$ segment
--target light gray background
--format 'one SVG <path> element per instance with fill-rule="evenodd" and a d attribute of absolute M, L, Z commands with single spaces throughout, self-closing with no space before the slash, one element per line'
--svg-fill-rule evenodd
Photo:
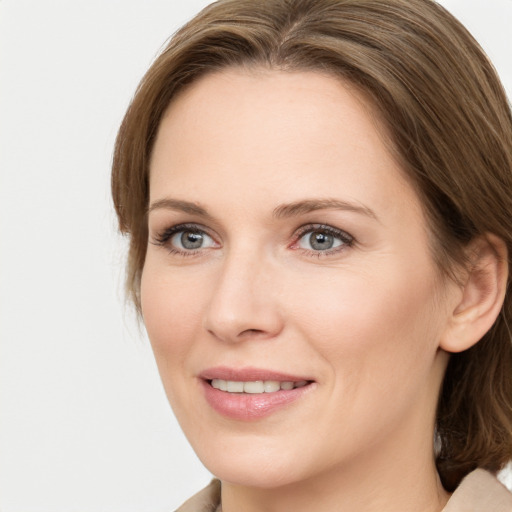
<path fill-rule="evenodd" d="M 210 479 L 187 444 L 168 407 L 147 342 L 124 303 L 122 288 L 124 243 L 116 233 L 109 191 L 109 169 L 115 134 L 136 85 L 167 37 L 209 1 L 205 0 L 0 0 L 0 437 L 0 508 L 2 512 L 91 512 L 170 511 Z M 442 2 L 468 26 L 492 58 L 510 94 L 512 90 L 512 0 L 446 0 Z"/>

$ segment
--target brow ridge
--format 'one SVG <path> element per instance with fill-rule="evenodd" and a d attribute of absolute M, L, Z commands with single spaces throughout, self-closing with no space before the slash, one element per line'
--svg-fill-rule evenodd
<path fill-rule="evenodd" d="M 155 210 L 162 209 L 169 209 L 179 211 L 186 213 L 205 217 L 210 218 L 211 216 L 206 210 L 206 209 L 196 203 L 188 201 L 175 199 L 171 198 L 163 198 L 152 203 L 148 208 L 147 212 L 148 214 Z"/>
<path fill-rule="evenodd" d="M 279 219 L 303 215 L 314 211 L 326 209 L 333 209 L 353 212 L 365 215 L 377 220 L 378 219 L 374 211 L 364 205 L 336 199 L 309 199 L 301 200 L 277 206 L 273 211 L 273 217 Z M 147 213 L 160 209 L 170 209 L 194 215 L 202 216 L 208 218 L 212 218 L 205 208 L 196 203 L 188 201 L 171 198 L 163 198 L 152 203 L 148 208 Z"/>
<path fill-rule="evenodd" d="M 287 204 L 280 205 L 274 209 L 273 214 L 274 218 L 282 218 L 303 215 L 314 211 L 326 209 L 332 209 L 349 211 L 362 214 L 378 220 L 378 218 L 374 211 L 364 205 L 336 199 L 326 198 L 328 199 L 307 199 L 294 202 Z"/>

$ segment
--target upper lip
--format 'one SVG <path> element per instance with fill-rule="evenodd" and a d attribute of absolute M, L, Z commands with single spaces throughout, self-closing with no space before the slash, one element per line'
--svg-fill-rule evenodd
<path fill-rule="evenodd" d="M 246 382 L 253 381 L 271 381 L 290 382 L 310 381 L 314 380 L 306 376 L 291 374 L 272 370 L 250 367 L 235 368 L 224 366 L 219 366 L 206 369 L 199 374 L 199 377 L 205 380 L 219 379 L 229 381 L 242 381 Z"/>

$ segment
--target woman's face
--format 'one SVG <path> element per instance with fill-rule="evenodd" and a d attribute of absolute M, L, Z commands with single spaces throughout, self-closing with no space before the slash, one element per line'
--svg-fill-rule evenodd
<path fill-rule="evenodd" d="M 454 306 L 452 285 L 443 282 L 430 256 L 428 231 L 418 197 L 386 147 L 378 121 L 359 93 L 334 78 L 311 72 L 226 70 L 200 79 L 175 99 L 162 121 L 152 155 L 150 170 L 149 244 L 142 279 L 143 316 L 168 398 L 186 435 L 204 464 L 224 481 L 263 487 L 277 486 L 356 467 L 378 467 L 391 459 L 404 464 L 408 457 L 432 459 L 432 436 L 437 396 L 447 358 L 438 348 Z"/>

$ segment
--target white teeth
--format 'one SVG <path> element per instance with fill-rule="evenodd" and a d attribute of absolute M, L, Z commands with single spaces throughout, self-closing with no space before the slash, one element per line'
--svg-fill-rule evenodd
<path fill-rule="evenodd" d="M 279 391 L 280 387 L 280 382 L 276 381 L 265 381 L 264 384 L 264 392 L 268 393 L 273 392 Z"/>
<path fill-rule="evenodd" d="M 213 379 L 211 383 L 212 387 L 213 387 L 222 391 L 227 391 L 227 381 L 219 379 Z"/>
<path fill-rule="evenodd" d="M 256 381 L 252 382 L 244 382 L 243 387 L 244 392 L 253 394 L 258 393 L 263 393 L 264 391 L 264 385 L 263 381 Z"/>
<path fill-rule="evenodd" d="M 227 381 L 227 391 L 229 392 L 233 392 L 240 393 L 244 391 L 244 382 L 234 381 Z"/>
<path fill-rule="evenodd" d="M 295 382 L 287 381 L 282 382 L 276 381 L 228 381 L 221 379 L 214 379 L 210 382 L 213 388 L 233 393 L 246 393 L 251 394 L 266 393 L 270 393 L 282 390 L 290 390 L 307 385 L 307 381 L 304 380 Z"/>

